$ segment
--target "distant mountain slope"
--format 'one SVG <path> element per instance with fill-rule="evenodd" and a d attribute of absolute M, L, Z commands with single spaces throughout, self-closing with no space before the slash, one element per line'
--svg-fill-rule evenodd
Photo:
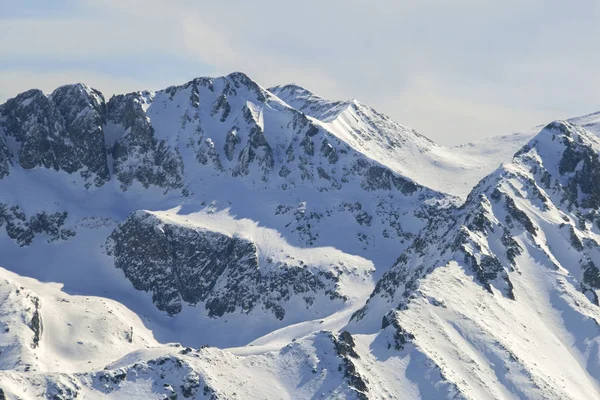
<path fill-rule="evenodd" d="M 595 133 L 595 134 L 600 136 L 600 112 L 597 112 L 590 114 L 579 117 L 569 119 L 568 121 L 572 123 L 580 126 L 591 132 Z"/>
<path fill-rule="evenodd" d="M 352 147 L 385 165 L 393 171 L 410 177 L 424 186 L 464 198 L 478 181 L 496 168 L 503 162 L 508 162 L 516 151 L 538 132 L 540 128 L 510 136 L 495 137 L 464 145 L 452 147 L 440 146 L 413 130 L 399 124 L 370 107 L 355 100 L 334 102 L 324 99 L 297 85 L 283 85 L 268 89 L 290 105 L 313 118 Z"/>

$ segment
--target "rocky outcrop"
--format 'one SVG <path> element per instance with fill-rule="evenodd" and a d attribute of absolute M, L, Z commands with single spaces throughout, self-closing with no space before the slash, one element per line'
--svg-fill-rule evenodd
<path fill-rule="evenodd" d="M 214 399 L 220 398 L 215 391 L 193 367 L 187 358 L 167 355 L 141 363 L 136 363 L 125 368 L 100 371 L 90 376 L 96 388 L 102 393 L 109 395 L 118 391 L 123 381 L 149 380 L 157 393 L 163 393 L 165 399 L 178 399 L 180 395 L 185 399 L 203 398 Z M 198 351 L 189 350 L 181 353 L 189 357 L 198 357 Z M 166 373 L 171 371 L 178 371 L 175 375 Z"/>
<path fill-rule="evenodd" d="M 50 98 L 62 116 L 66 135 L 72 143 L 74 154 L 81 164 L 80 171 L 83 178 L 87 180 L 93 179 L 96 186 L 100 186 L 110 179 L 105 149 L 104 132 L 103 128 L 106 123 L 107 110 L 103 95 L 98 91 L 83 84 L 61 86 L 53 92 Z"/>
<path fill-rule="evenodd" d="M 64 227 L 68 212 L 64 212 L 48 213 L 44 211 L 28 216 L 23 212 L 19 206 L 13 206 L 4 203 L 0 203 L 0 228 L 4 226 L 9 237 L 15 241 L 22 247 L 30 245 L 37 234 L 45 234 L 49 243 L 59 240 L 67 240 L 76 234 L 73 230 Z"/>
<path fill-rule="evenodd" d="M 331 339 L 333 342 L 338 356 L 342 361 L 338 369 L 343 375 L 348 385 L 355 393 L 357 398 L 361 400 L 367 400 L 369 388 L 365 379 L 358 371 L 356 366 L 354 360 L 360 358 L 355 349 L 355 344 L 351 334 L 346 331 L 342 331 L 338 338 L 331 334 Z"/>
<path fill-rule="evenodd" d="M 0 179 L 2 179 L 9 174 L 12 163 L 11 159 L 12 159 L 11 153 L 6 142 L 6 139 L 0 134 Z"/>
<path fill-rule="evenodd" d="M 41 303 L 38 297 L 33 296 L 31 299 L 33 305 L 33 309 L 31 319 L 28 325 L 34 334 L 32 342 L 32 348 L 38 348 L 40 342 L 43 330 L 43 327 L 41 315 Z"/>
<path fill-rule="evenodd" d="M 71 173 L 79 172 L 88 188 L 92 184 L 100 186 L 109 179 L 104 143 L 103 128 L 106 115 L 104 99 L 99 92 L 82 84 L 64 86 L 57 89 L 48 97 L 39 90 L 34 89 L 21 94 L 0 106 L 0 115 L 3 120 L 0 124 L 5 135 L 16 142 L 13 155 L 20 166 L 25 169 L 40 167 Z M 7 151 L 4 138 L 0 143 L 0 174 L 5 175 Z"/>
<path fill-rule="evenodd" d="M 108 120 L 112 123 L 123 128 L 125 133 L 118 139 L 110 150 L 113 160 L 113 172 L 121 183 L 121 189 L 126 190 L 135 180 L 146 188 L 152 185 L 163 188 L 167 191 L 171 189 L 182 189 L 184 185 L 183 178 L 183 162 L 177 151 L 172 148 L 163 140 L 158 140 L 154 134 L 154 129 L 144 109 L 151 100 L 153 95 L 146 91 L 112 97 L 108 104 Z"/>
<path fill-rule="evenodd" d="M 260 266 L 256 246 L 252 241 L 239 237 L 232 237 L 216 232 L 164 222 L 152 214 L 145 212 L 136 212 L 112 233 L 107 244 L 108 251 L 114 258 L 116 267 L 122 269 L 136 289 L 151 292 L 156 307 L 172 315 L 180 312 L 184 304 L 196 305 L 203 304 L 210 317 L 217 317 L 234 312 L 249 313 L 258 307 L 271 312 L 278 319 L 283 319 L 286 313 L 285 304 L 293 298 L 297 301 L 302 301 L 310 308 L 315 295 L 324 295 L 333 300 L 343 301 L 344 297 L 337 292 L 337 278 L 333 273 L 314 272 L 304 265 L 293 265 L 285 264 Z"/>

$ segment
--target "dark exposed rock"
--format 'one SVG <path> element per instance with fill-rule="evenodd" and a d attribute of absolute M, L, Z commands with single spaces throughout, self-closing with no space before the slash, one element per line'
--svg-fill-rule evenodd
<path fill-rule="evenodd" d="M 414 335 L 404 330 L 400 325 L 396 317 L 395 316 L 394 311 L 390 311 L 383 317 L 382 324 L 382 329 L 388 329 L 388 327 L 394 331 L 393 336 L 394 342 L 394 346 L 395 350 L 400 351 L 404 350 L 406 345 L 414 340 Z M 391 347 L 391 343 L 390 345 L 387 347 Z"/>
<path fill-rule="evenodd" d="M 309 128 L 306 133 L 306 134 L 308 137 L 312 137 L 318 134 L 319 131 L 317 127 L 311 124 Z"/>
<path fill-rule="evenodd" d="M 584 247 L 583 244 L 575 232 L 575 229 L 570 224 L 569 226 L 570 242 L 574 249 L 578 251 L 583 251 Z"/>
<path fill-rule="evenodd" d="M 342 362 L 339 367 L 338 370 L 343 373 L 349 387 L 353 389 L 356 393 L 358 399 L 364 400 L 368 399 L 367 393 L 369 391 L 366 380 L 361 376 L 352 360 L 353 359 L 360 358 L 354 349 L 354 342 L 352 337 L 349 332 L 343 331 L 338 338 L 330 334 L 331 339 L 335 346 L 336 351 Z"/>
<path fill-rule="evenodd" d="M 491 287 L 491 282 L 500 278 L 503 284 L 500 288 L 507 297 L 513 300 L 515 299 L 513 288 L 513 285 L 506 271 L 496 256 L 481 254 L 479 262 L 474 255 L 463 249 L 465 256 L 465 261 L 473 270 L 478 280 L 488 292 L 493 293 Z"/>
<path fill-rule="evenodd" d="M 336 164 L 339 159 L 338 153 L 337 152 L 335 148 L 325 140 L 322 143 L 321 149 L 320 150 L 322 155 L 327 158 L 328 162 L 331 164 Z"/>
<path fill-rule="evenodd" d="M 40 167 L 73 173 L 79 171 L 88 186 L 93 182 L 97 186 L 104 184 L 109 178 L 104 141 L 103 126 L 106 120 L 106 106 L 101 93 L 82 84 L 61 86 L 48 97 L 38 90 L 30 90 L 19 95 L 0 106 L 0 114 L 6 119 L 2 124 L 5 134 L 14 138 L 19 146 L 17 157 L 20 165 L 26 169 Z M 7 151 L 5 142 L 3 138 L 0 142 L 0 176 L 5 175 Z"/>
<path fill-rule="evenodd" d="M 38 166 L 73 172 L 77 169 L 72 160 L 66 156 L 70 147 L 63 132 L 64 122 L 59 112 L 52 102 L 39 90 L 34 89 L 23 93 L 8 101 L 0 107 L 0 114 L 5 117 L 4 128 L 6 134 L 13 137 L 20 145 L 18 157 L 19 163 L 24 169 L 31 169 Z"/>
<path fill-rule="evenodd" d="M 279 172 L 279 176 L 284 178 L 290 175 L 292 171 L 285 165 L 283 165 L 280 170 Z"/>
<path fill-rule="evenodd" d="M 196 158 L 201 164 L 206 165 L 210 159 L 216 171 L 224 171 L 223 165 L 222 165 L 219 154 L 216 150 L 214 144 L 210 139 L 207 139 L 203 141 L 202 140 L 197 152 Z"/>
<path fill-rule="evenodd" d="M 274 165 L 273 151 L 266 138 L 264 133 L 260 127 L 256 124 L 250 131 L 249 135 L 248 142 L 241 152 L 238 158 L 238 164 L 234 169 L 232 175 L 235 176 L 244 176 L 249 174 L 251 164 L 256 163 L 263 174 L 263 180 L 267 180 L 268 173 L 273 169 Z"/>
<path fill-rule="evenodd" d="M 583 146 L 578 146 L 573 142 L 568 142 L 560 162 L 560 174 L 571 174 L 565 187 L 567 192 L 567 196 L 573 203 L 577 204 L 581 197 L 581 205 L 586 208 L 591 208 L 598 209 L 600 206 L 600 162 L 598 154 L 591 149 Z M 582 166 L 575 170 L 578 165 Z"/>
<path fill-rule="evenodd" d="M 223 93 L 218 98 L 214 104 L 211 115 L 213 116 L 221 112 L 220 122 L 225 122 L 231 111 L 231 107 L 227 100 L 227 96 Z"/>
<path fill-rule="evenodd" d="M 300 146 L 304 148 L 304 151 L 307 156 L 314 156 L 314 147 L 315 149 L 314 143 L 310 136 L 307 134 L 300 143 Z"/>
<path fill-rule="evenodd" d="M 73 145 L 74 155 L 86 169 L 80 172 L 84 178 L 90 178 L 95 175 L 95 186 L 100 186 L 109 180 L 109 173 L 106 154 L 103 127 L 106 122 L 106 104 L 104 98 L 100 92 L 81 84 L 63 86 L 55 90 L 51 95 L 51 99 L 63 117 L 66 133 Z"/>
<path fill-rule="evenodd" d="M 167 191 L 171 189 L 182 189 L 184 185 L 183 178 L 183 162 L 177 150 L 173 149 L 163 140 L 157 140 L 154 135 L 154 129 L 146 116 L 142 105 L 149 101 L 150 93 L 135 92 L 130 94 L 115 96 L 108 102 L 108 120 L 123 127 L 126 133 L 118 139 L 112 149 L 113 164 L 113 170 L 118 179 L 122 183 L 121 188 L 125 191 L 135 180 L 147 188 L 151 185 L 163 188 Z"/>
<path fill-rule="evenodd" d="M 228 75 L 227 77 L 229 81 L 233 82 L 233 85 L 237 88 L 243 87 L 249 90 L 255 94 L 256 98 L 259 102 L 265 102 L 267 99 L 267 92 L 245 74 L 241 72 L 235 72 Z"/>
<path fill-rule="evenodd" d="M 364 211 L 358 212 L 355 216 L 356 221 L 361 225 L 366 226 L 370 226 L 373 219 L 371 215 L 370 215 Z"/>
<path fill-rule="evenodd" d="M 194 229 L 162 222 L 150 213 L 136 212 L 113 232 L 106 247 L 114 257 L 116 266 L 124 271 L 136 289 L 151 292 L 158 308 L 172 315 L 181 311 L 183 302 L 194 305 L 203 302 L 210 316 L 217 317 L 237 311 L 248 313 L 259 305 L 274 313 L 278 319 L 283 319 L 285 314 L 284 303 L 294 295 L 303 294 L 308 308 L 312 303 L 311 297 L 318 293 L 323 293 L 334 299 L 343 299 L 336 290 L 336 276 L 326 274 L 315 274 L 303 266 L 282 265 L 263 274 L 260 270 L 256 246 L 249 240 L 200 229 Z"/>
<path fill-rule="evenodd" d="M 348 331 L 343 331 L 340 335 L 338 339 L 335 343 L 338 354 L 344 357 L 348 356 L 354 358 L 360 358 L 354 349 L 355 345 L 354 341 L 351 335 Z"/>
<path fill-rule="evenodd" d="M 512 235 L 511 235 L 509 230 L 505 228 L 503 231 L 503 235 L 501 239 L 502 244 L 505 246 L 507 259 L 508 259 L 512 266 L 516 266 L 516 262 L 515 260 L 518 255 L 522 254 L 523 249 L 521 247 L 516 241 Z"/>
<path fill-rule="evenodd" d="M 493 225 L 488 217 L 485 209 L 484 208 L 484 204 L 490 204 L 487 198 L 484 194 L 480 194 L 479 199 L 477 203 L 477 207 L 473 210 L 467 218 L 468 223 L 467 228 L 472 231 L 479 232 L 483 234 L 486 234 L 493 231 Z"/>
<path fill-rule="evenodd" d="M 375 190 L 391 190 L 394 188 L 400 191 L 404 194 L 409 195 L 414 193 L 418 189 L 418 185 L 411 181 L 405 178 L 395 174 L 390 170 L 380 166 L 372 165 L 367 170 L 361 183 L 361 187 L 366 190 L 372 191 Z"/>
<path fill-rule="evenodd" d="M 227 133 L 224 149 L 225 154 L 228 160 L 231 161 L 233 160 L 235 152 L 235 147 L 242 141 L 238 136 L 235 128 Z"/>
<path fill-rule="evenodd" d="M 594 263 L 590 259 L 584 264 L 583 283 L 588 287 L 594 289 L 600 289 L 600 271 Z"/>
<path fill-rule="evenodd" d="M 529 218 L 526 213 L 521 210 L 516 206 L 515 201 L 509 196 L 505 196 L 505 207 L 508 213 L 507 218 L 507 223 L 510 227 L 511 223 L 511 220 L 516 220 L 533 236 L 537 236 L 537 228 Z"/>
<path fill-rule="evenodd" d="M 5 139 L 1 134 L 0 137 L 0 179 L 2 179 L 8 175 L 10 171 L 10 168 L 12 164 L 11 159 L 12 157 Z"/>
<path fill-rule="evenodd" d="M 48 242 L 60 240 L 67 240 L 76 234 L 72 230 L 63 228 L 66 219 L 68 215 L 67 212 L 58 212 L 53 214 L 49 214 L 45 212 L 40 212 L 28 218 L 24 212 L 17 206 L 9 206 L 8 204 L 0 203 L 0 227 L 4 226 L 9 237 L 14 240 L 21 246 L 27 246 L 31 244 L 36 234 L 44 234 L 48 235 Z"/>
<path fill-rule="evenodd" d="M 28 325 L 34 333 L 32 344 L 32 348 L 38 348 L 39 344 L 42 334 L 43 328 L 41 315 L 40 311 L 41 305 L 40 301 L 38 297 L 32 297 L 31 300 L 33 304 L 34 308 L 31 320 Z"/>

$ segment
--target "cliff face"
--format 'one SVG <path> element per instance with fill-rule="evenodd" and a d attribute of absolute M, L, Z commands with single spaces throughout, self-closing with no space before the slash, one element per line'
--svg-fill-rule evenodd
<path fill-rule="evenodd" d="M 1 170 L 3 176 L 7 175 L 7 164 L 17 164 L 26 170 L 40 167 L 79 174 L 87 187 L 91 185 L 102 186 L 109 178 L 104 141 L 103 126 L 106 121 L 106 106 L 103 96 L 97 91 L 82 84 L 59 87 L 48 97 L 38 90 L 30 90 L 8 101 L 0 107 L 0 129 L 4 135 L 0 143 L 0 152 L 3 156 L 0 162 L 4 166 Z M 11 146 L 5 146 L 6 141 L 11 141 Z"/>
<path fill-rule="evenodd" d="M 312 271 L 310 266 L 300 260 L 290 264 L 280 262 L 266 261 L 267 265 L 261 265 L 257 247 L 251 240 L 241 238 L 199 228 L 189 227 L 161 221 L 158 217 L 146 212 L 137 212 L 132 215 L 112 233 L 108 240 L 107 248 L 109 253 L 114 256 L 116 267 L 122 269 L 136 289 L 151 292 L 153 300 L 158 308 L 172 315 L 180 312 L 183 304 L 195 305 L 202 304 L 210 317 L 215 318 L 234 312 L 249 313 L 257 307 L 274 314 L 277 319 L 284 319 L 286 311 L 286 302 L 300 302 L 309 310 L 313 305 L 314 298 L 324 296 L 333 302 L 342 303 L 347 299 L 337 291 L 338 275 L 330 271 Z"/>

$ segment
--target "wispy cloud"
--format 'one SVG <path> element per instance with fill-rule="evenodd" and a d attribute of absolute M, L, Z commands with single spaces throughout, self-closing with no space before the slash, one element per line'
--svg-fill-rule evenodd
<path fill-rule="evenodd" d="M 555 0 L 509 0 L 502 2 L 491 0 L 428 0 L 417 2 L 410 0 L 382 0 L 374 3 L 363 0 L 283 2 L 272 0 L 211 2 L 207 1 L 109 0 L 61 2 L 61 13 L 31 12 L 42 0 L 27 0 L 30 12 L 0 13 L 0 28 L 4 34 L 0 46 L 0 99 L 15 94 L 10 91 L 35 83 L 45 88 L 63 78 L 66 82 L 90 78 L 101 90 L 109 92 L 166 86 L 200 75 L 216 75 L 241 69 L 265 86 L 294 81 L 332 99 L 358 98 L 434 139 L 447 143 L 455 143 L 524 128 L 556 118 L 585 113 L 600 109 L 598 101 L 600 60 L 597 42 L 600 32 L 600 5 L 597 1 L 581 0 L 577 4 Z"/>

